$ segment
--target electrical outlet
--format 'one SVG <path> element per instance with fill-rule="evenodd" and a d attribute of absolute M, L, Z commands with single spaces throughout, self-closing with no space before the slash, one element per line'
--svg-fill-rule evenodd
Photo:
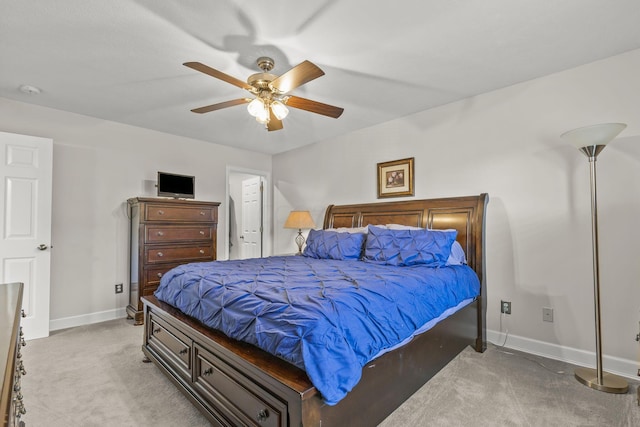
<path fill-rule="evenodd" d="M 548 322 L 553 322 L 553 308 L 543 307 L 542 310 L 542 315 L 543 321 Z"/>
<path fill-rule="evenodd" d="M 116 294 L 123 293 L 123 284 L 121 283 L 117 284 L 115 284 L 115 292 Z"/>
<path fill-rule="evenodd" d="M 501 301 L 501 313 L 507 314 L 511 314 L 511 302 L 507 301 Z"/>

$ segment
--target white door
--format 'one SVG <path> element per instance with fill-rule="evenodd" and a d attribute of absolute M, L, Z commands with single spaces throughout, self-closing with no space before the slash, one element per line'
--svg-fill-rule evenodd
<path fill-rule="evenodd" d="M 26 317 L 21 321 L 26 340 L 49 336 L 50 249 L 51 242 L 52 164 L 52 140 L 43 138 L 0 132 L 0 177 L 2 181 L 0 188 L 0 198 L 2 205 L 0 212 L 0 223 L 2 227 L 0 239 L 0 279 L 2 283 L 17 282 L 24 282 L 23 309 Z"/>
<path fill-rule="evenodd" d="M 257 176 L 242 181 L 242 235 L 241 233 L 242 259 L 262 257 L 262 197 L 263 189 L 261 177 Z"/>

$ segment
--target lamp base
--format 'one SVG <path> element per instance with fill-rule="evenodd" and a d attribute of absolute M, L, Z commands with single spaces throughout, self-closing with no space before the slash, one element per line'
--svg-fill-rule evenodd
<path fill-rule="evenodd" d="M 599 384 L 597 378 L 597 372 L 595 369 L 587 368 L 576 368 L 574 372 L 575 378 L 581 383 L 591 388 L 601 391 L 611 393 L 622 394 L 627 393 L 629 386 L 625 379 L 614 374 L 603 372 L 602 379 L 602 384 Z"/>
<path fill-rule="evenodd" d="M 298 234 L 295 239 L 295 241 L 298 247 L 298 253 L 297 251 L 296 255 L 302 255 L 302 247 L 305 241 L 305 239 L 303 235 L 302 234 L 301 229 L 299 229 Z"/>

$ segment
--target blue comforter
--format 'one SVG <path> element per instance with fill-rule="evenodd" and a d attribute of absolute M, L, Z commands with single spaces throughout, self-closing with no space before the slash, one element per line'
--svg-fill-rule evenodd
<path fill-rule="evenodd" d="M 480 284 L 474 271 L 465 265 L 436 268 L 419 265 L 399 267 L 375 264 L 357 260 L 323 260 L 297 256 L 291 256 L 188 264 L 180 266 L 165 274 L 155 294 L 157 298 L 235 339 L 250 343 L 303 369 L 329 405 L 337 404 L 359 381 L 363 366 L 384 349 L 391 347 L 412 335 L 415 330 L 447 309 L 479 294 Z"/>

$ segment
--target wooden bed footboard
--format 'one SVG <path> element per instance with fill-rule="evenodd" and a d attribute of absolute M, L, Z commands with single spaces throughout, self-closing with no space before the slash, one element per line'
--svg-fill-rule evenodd
<path fill-rule="evenodd" d="M 484 273 L 484 217 L 488 195 L 480 196 L 336 206 L 328 206 L 323 227 L 357 227 L 366 225 L 395 223 L 433 228 L 458 229 L 458 240 L 465 250 L 469 265 L 477 272 L 482 286 L 480 295 L 475 301 L 401 347 L 376 358 L 364 367 L 361 380 L 351 392 L 335 406 L 328 406 L 302 370 L 251 345 L 231 339 L 151 296 L 144 297 L 144 341 L 142 350 L 208 418 L 214 425 L 227 426 L 376 426 L 466 347 L 471 344 L 478 352 L 485 350 L 486 288 Z"/>

